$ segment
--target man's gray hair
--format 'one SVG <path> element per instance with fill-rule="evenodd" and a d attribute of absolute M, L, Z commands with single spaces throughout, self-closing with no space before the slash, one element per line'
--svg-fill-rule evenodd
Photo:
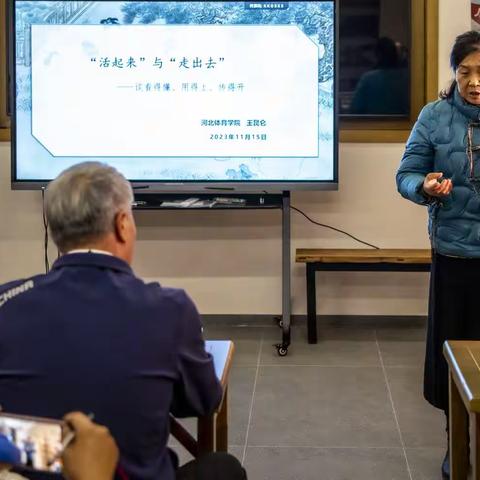
<path fill-rule="evenodd" d="M 120 211 L 130 209 L 133 199 L 132 189 L 130 183 L 115 168 L 99 162 L 85 162 L 73 166 L 65 170 L 54 180 L 50 182 L 46 190 L 46 216 L 54 242 L 62 253 L 73 249 L 85 246 L 88 242 L 97 240 L 108 233 L 114 231 L 114 223 L 116 214 Z"/>

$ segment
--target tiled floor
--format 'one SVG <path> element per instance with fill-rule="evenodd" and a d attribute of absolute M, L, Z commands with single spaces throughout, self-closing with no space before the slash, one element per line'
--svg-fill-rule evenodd
<path fill-rule="evenodd" d="M 279 357 L 272 345 L 280 340 L 280 329 L 274 325 L 260 326 L 253 324 L 246 327 L 206 324 L 205 337 L 211 339 L 232 339 L 237 347 L 230 379 L 230 451 L 242 461 L 251 480 L 440 480 L 440 465 L 446 446 L 443 413 L 429 406 L 422 398 L 422 384 L 425 329 L 422 321 L 405 319 L 360 321 L 352 319 L 319 323 L 319 344 L 307 345 L 305 326 L 292 326 L 292 344 L 286 357 Z M 184 462 L 188 457 L 179 446 L 174 446 Z M 194 422 L 189 421 L 189 428 L 193 428 Z"/>

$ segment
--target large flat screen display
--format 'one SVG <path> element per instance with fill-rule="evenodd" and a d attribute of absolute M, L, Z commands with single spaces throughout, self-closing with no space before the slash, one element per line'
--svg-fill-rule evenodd
<path fill-rule="evenodd" d="M 335 5 L 333 1 L 263 2 L 95 1 L 42 1 L 10 0 L 10 63 L 13 107 L 12 184 L 14 188 L 35 188 L 43 185 L 68 166 L 87 160 L 103 161 L 114 166 L 130 180 L 157 190 L 200 190 L 205 187 L 226 186 L 240 190 L 277 190 L 335 188 L 337 181 L 337 158 L 335 64 Z"/>

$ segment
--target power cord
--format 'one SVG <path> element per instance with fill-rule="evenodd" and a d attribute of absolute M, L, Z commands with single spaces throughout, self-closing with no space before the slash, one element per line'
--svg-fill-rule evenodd
<path fill-rule="evenodd" d="M 346 235 L 356 241 L 363 244 L 373 248 L 374 249 L 379 249 L 379 247 L 359 239 L 349 233 L 329 225 L 324 224 L 317 222 L 312 219 L 306 214 L 301 210 L 291 205 L 290 207 L 291 209 L 296 211 L 302 215 L 309 221 L 314 224 L 322 227 L 327 228 Z"/>
<path fill-rule="evenodd" d="M 42 199 L 42 214 L 44 229 L 44 255 L 45 269 L 45 273 L 48 273 L 50 269 L 50 265 L 49 261 L 48 252 L 49 237 L 48 230 L 48 221 L 46 216 L 45 203 L 45 187 L 41 187 Z"/>
<path fill-rule="evenodd" d="M 49 261 L 48 252 L 49 237 L 48 230 L 48 223 L 46 215 L 45 204 L 45 187 L 42 187 L 41 191 L 42 193 L 42 214 L 44 229 L 44 252 L 45 272 L 48 273 L 50 269 L 50 265 Z M 320 223 L 312 219 L 304 212 L 291 204 L 290 208 L 295 211 L 299 213 L 312 223 L 319 226 L 330 229 L 348 236 L 349 237 L 358 242 L 373 248 L 374 249 L 379 249 L 379 247 L 359 239 L 349 233 L 337 228 L 333 227 L 329 225 Z M 58 256 L 60 255 L 58 251 Z"/>

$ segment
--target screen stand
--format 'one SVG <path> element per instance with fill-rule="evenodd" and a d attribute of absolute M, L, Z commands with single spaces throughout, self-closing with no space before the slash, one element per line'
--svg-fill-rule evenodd
<path fill-rule="evenodd" d="M 282 338 L 281 343 L 275 344 L 279 356 L 287 355 L 291 340 L 291 249 L 290 206 L 290 191 L 284 191 L 280 193 L 274 193 L 248 194 L 216 192 L 207 194 L 203 193 L 179 194 L 149 193 L 135 193 L 135 199 L 133 205 L 135 210 L 175 210 L 179 211 L 186 210 L 221 210 L 225 209 L 234 210 L 257 209 L 281 209 L 282 213 L 282 312 L 281 317 L 276 317 L 279 321 L 279 325 L 282 329 Z M 205 202 L 200 204 L 189 202 L 191 198 Z"/>
<path fill-rule="evenodd" d="M 285 190 L 282 194 L 282 317 L 280 323 L 282 330 L 282 343 L 276 344 L 277 351 L 280 356 L 285 356 L 288 352 L 288 348 L 290 344 L 291 328 L 291 240 L 290 209 L 290 192 Z"/>

